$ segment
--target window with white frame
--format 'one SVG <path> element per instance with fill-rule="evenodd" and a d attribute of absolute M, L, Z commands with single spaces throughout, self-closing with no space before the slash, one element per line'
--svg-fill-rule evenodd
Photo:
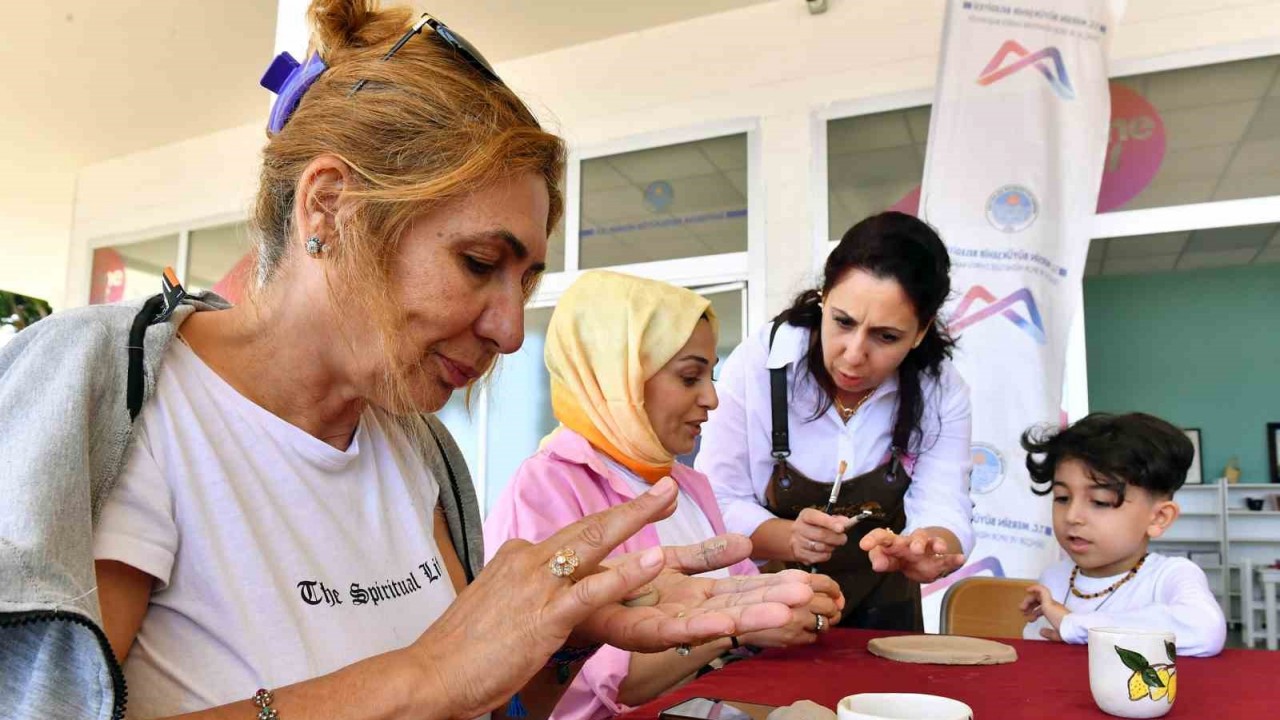
<path fill-rule="evenodd" d="M 1115 78 L 1111 83 L 1112 112 L 1108 150 L 1097 212 L 1106 213 L 1280 195 L 1280 57 L 1274 56 Z M 834 240 L 864 216 L 887 209 L 916 212 L 926 147 L 930 108 L 923 106 L 833 120 L 827 124 L 828 236 Z"/>
<path fill-rule="evenodd" d="M 747 145 L 745 133 L 586 159 L 581 163 L 580 242 L 580 268 L 587 269 L 746 251 L 748 231 L 747 180 Z"/>
<path fill-rule="evenodd" d="M 553 230 L 548 237 L 548 246 L 546 260 L 546 273 L 556 273 L 563 272 L 565 268 L 565 239 L 564 224 L 562 220 Z"/>
<path fill-rule="evenodd" d="M 468 411 L 456 397 L 442 416 L 453 434 L 474 439 L 475 457 L 468 456 L 483 509 L 494 503 L 522 462 L 536 452 L 540 440 L 557 426 L 550 406 L 549 381 L 543 358 L 544 340 L 556 299 L 581 270 L 611 268 L 691 288 L 709 298 L 720 320 L 719 356 L 723 360 L 743 340 L 747 327 L 747 250 L 752 229 L 749 220 L 749 131 L 723 135 L 710 130 L 704 138 L 680 136 L 665 144 L 661 138 L 645 138 L 649 144 L 636 147 L 633 141 L 580 154 L 570 166 L 565 226 L 571 236 L 564 245 L 562 266 L 552 262 L 554 246 L 549 250 L 549 273 L 526 313 L 525 342 L 519 351 L 500 360 L 499 367 Z"/>
<path fill-rule="evenodd" d="M 177 265 L 180 241 L 179 235 L 171 234 L 124 244 L 95 247 L 92 252 L 90 293 L 89 302 L 95 304 L 115 302 L 149 296 L 159 292 L 161 285 L 161 277 L 165 267 Z"/>
<path fill-rule="evenodd" d="M 92 249 L 91 275 L 89 304 L 97 304 L 121 301 L 154 295 L 160 291 L 162 274 L 165 267 L 172 267 L 188 291 L 214 290 L 233 300 L 238 299 L 252 261 L 252 249 L 245 222 L 233 222 L 181 231 L 153 238 L 99 245 Z"/>
<path fill-rule="evenodd" d="M 240 298 L 245 283 L 250 279 L 253 262 L 253 249 L 246 224 L 238 222 L 207 228 L 197 229 L 190 232 L 184 285 L 189 292 L 214 290 L 234 301 Z"/>

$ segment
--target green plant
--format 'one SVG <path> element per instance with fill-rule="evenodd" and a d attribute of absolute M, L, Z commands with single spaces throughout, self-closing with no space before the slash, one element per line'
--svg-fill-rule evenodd
<path fill-rule="evenodd" d="M 16 330 L 20 330 L 49 315 L 53 311 L 46 301 L 6 291 L 0 290 L 0 325 L 11 326 Z"/>

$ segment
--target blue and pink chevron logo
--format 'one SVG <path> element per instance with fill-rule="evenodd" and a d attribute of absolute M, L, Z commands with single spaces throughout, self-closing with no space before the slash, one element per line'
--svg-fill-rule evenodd
<path fill-rule="evenodd" d="M 979 85 L 987 86 L 1028 67 L 1035 67 L 1049 82 L 1054 91 L 1064 100 L 1074 99 L 1075 95 L 1060 52 L 1056 47 L 1048 47 L 1031 54 L 1020 44 L 1012 39 L 1003 44 L 980 74 L 977 81 Z M 1015 59 L 1008 64 L 1004 64 L 1012 55 Z"/>
<path fill-rule="evenodd" d="M 988 318 L 999 315 L 1012 323 L 1035 340 L 1037 344 L 1044 345 L 1047 341 L 1044 325 L 1034 297 L 1028 288 L 1022 288 L 1001 299 L 997 299 L 989 290 L 982 286 L 976 284 L 964 296 L 958 305 L 950 322 L 950 329 L 957 333 L 965 328 L 978 323 Z M 1025 311 L 1025 316 L 1016 309 L 1017 304 L 1022 304 Z M 980 301 L 983 305 L 979 308 L 970 312 L 971 307 Z"/>

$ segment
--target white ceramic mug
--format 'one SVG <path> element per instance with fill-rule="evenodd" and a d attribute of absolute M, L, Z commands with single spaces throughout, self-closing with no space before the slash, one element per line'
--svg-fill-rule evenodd
<path fill-rule="evenodd" d="M 866 693 L 844 697 L 837 706 L 837 720 L 973 720 L 973 712 L 968 705 L 952 699 L 933 695 L 901 693 Z"/>
<path fill-rule="evenodd" d="M 1104 712 L 1124 718 L 1151 718 L 1163 716 L 1172 708 L 1177 688 L 1175 635 L 1171 632 L 1118 628 L 1091 628 L 1088 634 L 1090 687 L 1096 703 Z"/>

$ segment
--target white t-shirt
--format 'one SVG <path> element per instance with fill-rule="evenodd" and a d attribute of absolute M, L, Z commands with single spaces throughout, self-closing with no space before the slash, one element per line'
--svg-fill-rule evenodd
<path fill-rule="evenodd" d="M 654 524 L 661 546 L 675 546 L 699 544 L 717 535 L 709 520 L 695 501 L 684 489 L 680 488 L 678 493 L 677 506 L 672 515 Z M 649 491 L 651 486 L 629 469 L 612 459 L 601 454 L 605 461 L 633 490 L 637 497 Z M 709 578 L 728 578 L 730 574 L 728 568 L 721 568 L 698 575 Z"/>
<path fill-rule="evenodd" d="M 439 486 L 403 432 L 383 412 L 365 410 L 349 449 L 340 451 L 266 411 L 235 391 L 180 341 L 172 343 L 157 378 L 156 393 L 135 422 L 136 437 L 117 487 L 108 498 L 95 533 L 95 558 L 122 561 L 158 579 L 141 629 L 124 665 L 131 712 L 145 717 L 189 712 L 249 698 L 259 687 L 276 688 L 328 673 L 359 660 L 411 644 L 456 597 L 432 531 Z"/>
<path fill-rule="evenodd" d="M 1069 559 L 1052 566 L 1041 575 L 1040 581 L 1054 597 L 1071 611 L 1063 620 L 1059 632 L 1065 643 L 1087 644 L 1089 627 L 1117 627 L 1174 632 L 1178 654 L 1185 656 L 1213 656 L 1221 651 L 1225 641 L 1226 625 L 1223 613 L 1210 588 L 1203 570 L 1185 558 L 1167 557 L 1151 552 L 1135 576 L 1112 593 L 1096 599 L 1082 599 L 1069 592 L 1070 573 L 1076 565 Z M 1082 593 L 1091 594 L 1105 589 L 1121 579 L 1125 572 L 1107 578 L 1092 578 L 1079 573 L 1075 585 Z M 1040 629 L 1052 626 L 1042 617 L 1024 628 L 1024 639 L 1041 639 Z"/>

